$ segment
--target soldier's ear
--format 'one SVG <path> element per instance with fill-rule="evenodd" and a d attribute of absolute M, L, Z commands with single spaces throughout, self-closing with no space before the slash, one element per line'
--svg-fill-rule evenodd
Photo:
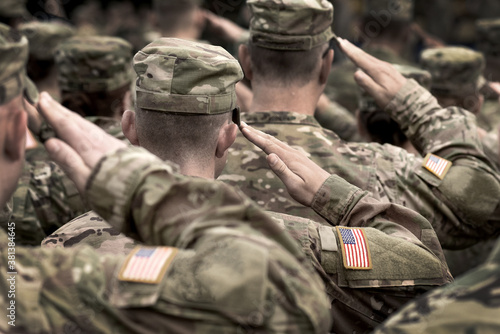
<path fill-rule="evenodd" d="M 332 64 L 334 55 L 334 52 L 331 48 L 327 53 L 322 59 L 320 73 L 319 81 L 321 85 L 325 85 L 327 81 L 329 76 Z"/>
<path fill-rule="evenodd" d="M 121 124 L 122 126 L 122 130 L 127 139 L 129 140 L 132 145 L 136 146 L 140 146 L 140 144 L 138 138 L 136 126 L 136 116 L 135 112 L 130 110 L 126 110 L 123 115 L 122 118 Z"/>
<path fill-rule="evenodd" d="M 245 75 L 248 80 L 252 80 L 253 78 L 253 73 L 252 69 L 250 53 L 247 45 L 243 44 L 239 47 L 238 53 L 240 62 Z"/>
<path fill-rule="evenodd" d="M 238 129 L 237 125 L 232 123 L 225 123 L 221 128 L 219 132 L 218 140 L 216 150 L 216 158 L 223 158 L 226 152 L 234 142 L 237 135 Z"/>

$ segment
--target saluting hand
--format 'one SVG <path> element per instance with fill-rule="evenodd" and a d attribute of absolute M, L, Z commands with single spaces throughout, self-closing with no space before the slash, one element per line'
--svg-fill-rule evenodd
<path fill-rule="evenodd" d="M 292 148 L 274 137 L 257 130 L 242 122 L 241 129 L 244 136 L 251 142 L 260 148 L 268 155 L 267 160 L 270 167 L 273 171 L 283 182 L 292 198 L 298 202 L 306 206 L 310 206 L 316 193 L 330 175 L 330 174 L 316 164 L 299 151 Z"/>
<path fill-rule="evenodd" d="M 108 134 L 97 126 L 86 120 L 80 116 L 64 107 L 53 99 L 48 93 L 45 92 L 40 95 L 39 107 L 42 115 L 53 128 L 60 139 L 54 138 L 50 139 L 44 144 L 50 156 L 65 172 L 73 181 L 76 185 L 79 191 L 83 194 L 87 182 L 90 176 L 92 170 L 105 155 L 118 149 L 126 147 L 126 144 Z"/>
<path fill-rule="evenodd" d="M 384 109 L 395 96 L 405 83 L 408 80 L 401 74 L 389 63 L 380 60 L 368 54 L 348 41 L 338 37 L 339 45 L 346 55 L 350 58 L 352 62 L 360 68 L 355 74 L 354 78 L 357 84 L 373 97 L 379 106 Z"/>

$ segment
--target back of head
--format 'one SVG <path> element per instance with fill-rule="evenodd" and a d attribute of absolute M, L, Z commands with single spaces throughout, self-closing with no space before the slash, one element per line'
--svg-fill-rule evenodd
<path fill-rule="evenodd" d="M 401 147 L 407 140 L 406 136 L 395 121 L 384 111 L 378 106 L 373 98 L 367 92 L 361 91 L 359 101 L 359 110 L 358 119 L 360 130 L 367 136 L 370 141 L 377 142 L 381 144 L 390 144 Z M 406 65 L 402 65 L 392 64 L 403 76 L 409 79 L 413 79 L 418 82 L 421 86 L 429 90 L 431 86 L 432 78 L 431 74 L 427 71 L 414 67 Z"/>
<path fill-rule="evenodd" d="M 231 113 L 236 107 L 235 85 L 244 76 L 238 61 L 222 48 L 185 40 L 170 38 L 161 38 L 148 45 L 134 56 L 134 68 L 137 74 L 136 87 L 137 135 L 141 145 L 162 158 L 177 161 L 188 154 L 205 155 L 213 155 L 219 129 L 224 122 L 229 122 Z"/>
<path fill-rule="evenodd" d="M 122 38 L 103 36 L 77 36 L 62 42 L 57 48 L 55 54 L 55 60 L 58 71 L 59 86 L 62 92 L 62 103 L 68 108 L 85 116 L 115 116 L 116 111 L 112 107 L 118 103 L 129 89 L 132 77 L 131 72 L 132 46 Z"/>
<path fill-rule="evenodd" d="M 158 27 L 164 36 L 171 36 L 185 29 L 189 29 L 193 23 L 194 24 L 192 15 L 198 7 L 201 2 L 198 0 L 153 0 L 153 8 L 155 15 L 156 13 Z"/>
<path fill-rule="evenodd" d="M 31 78 L 36 81 L 47 76 L 54 64 L 54 56 L 57 46 L 62 42 L 74 36 L 76 32 L 75 29 L 68 25 L 60 22 L 45 22 L 33 21 L 19 25 L 18 29 L 28 38 L 29 44 L 29 48 L 30 60 L 28 64 L 28 73 Z"/>
<path fill-rule="evenodd" d="M 333 6 L 326 0 L 248 0 L 247 3 L 252 14 L 250 25 L 250 35 L 249 46 L 254 72 L 268 80 L 272 80 L 282 84 L 293 82 L 303 83 L 310 80 L 319 64 L 318 62 L 327 44 L 334 36 L 331 27 L 333 20 Z"/>
<path fill-rule="evenodd" d="M 472 112 L 476 111 L 474 106 L 468 106 L 467 104 L 477 105 L 480 94 L 480 90 L 484 85 L 485 81 L 482 75 L 485 65 L 485 61 L 484 56 L 480 53 L 470 49 L 462 47 L 446 47 L 442 48 L 430 49 L 424 51 L 421 55 L 421 64 L 422 68 L 430 72 L 433 78 L 433 82 L 431 88 L 431 93 L 439 99 L 455 100 L 451 104 L 465 108 Z M 449 106 L 440 101 L 443 107 Z"/>

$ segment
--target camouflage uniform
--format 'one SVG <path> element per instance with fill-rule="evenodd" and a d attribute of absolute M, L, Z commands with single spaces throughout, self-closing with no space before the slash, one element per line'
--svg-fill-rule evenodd
<path fill-rule="evenodd" d="M 450 285 L 437 289 L 410 303 L 391 318 L 375 332 L 376 334 L 389 333 L 403 334 L 412 333 L 451 333 L 455 334 L 466 333 L 498 333 L 500 329 L 498 290 L 500 286 L 500 242 L 497 242 L 493 251 L 483 265 L 459 278 Z"/>
<path fill-rule="evenodd" d="M 419 215 L 407 209 L 389 204 L 381 204 L 368 197 L 368 193 L 362 191 L 336 176 L 332 176 L 325 184 L 317 197 L 316 205 L 322 214 L 331 218 L 334 225 L 346 225 L 364 228 L 373 260 L 373 267 L 370 271 L 346 269 L 342 262 L 343 256 L 340 240 L 334 236 L 339 228 L 324 228 L 319 224 L 303 218 L 274 214 L 275 219 L 297 239 L 328 287 L 327 291 L 334 307 L 331 312 L 335 323 L 333 329 L 337 332 L 347 333 L 356 330 L 370 330 L 406 301 L 435 286 L 449 282 L 451 278 L 448 272 L 437 237 L 428 222 Z M 160 39 L 140 51 L 133 60 L 137 76 L 138 107 L 165 113 L 178 112 L 190 114 L 194 118 L 198 114 L 225 112 L 235 107 L 234 83 L 243 77 L 238 62 L 220 49 L 177 39 Z M 129 253 L 135 242 L 115 229 L 96 213 L 90 212 L 72 221 L 44 240 L 43 247 L 72 247 L 78 244 L 87 244 L 96 248 L 99 253 Z M 195 79 L 189 76 L 193 68 L 201 69 Z M 181 212 L 190 210 L 178 207 Z M 211 104 L 202 104 L 205 100 Z M 401 266 L 408 270 L 400 270 Z"/>
<path fill-rule="evenodd" d="M 314 116 L 320 125 L 324 128 L 334 132 L 343 140 L 353 142 L 359 142 L 364 141 L 360 134 L 359 135 L 356 119 L 349 111 L 336 102 L 330 100 L 327 108 L 323 110 L 316 108 Z"/>
<path fill-rule="evenodd" d="M 433 82 L 431 88 L 431 92 L 439 96 L 459 98 L 481 94 L 479 92 L 485 81 L 482 75 L 484 67 L 484 57 L 481 53 L 468 49 L 460 47 L 447 47 L 445 48 L 425 50 L 422 54 L 421 59 L 422 67 L 431 72 L 433 77 Z M 450 270 L 454 276 L 459 275 L 477 266 L 483 262 L 491 251 L 493 241 L 481 240 L 478 244 L 463 250 L 446 250 L 445 253 Z M 494 154 L 491 153 L 492 149 L 484 149 L 485 153 L 496 166 L 498 163 L 498 158 L 494 158 Z M 488 123 L 480 113 L 476 118 L 479 125 Z M 484 138 L 480 140 L 485 148 L 492 140 L 488 138 Z M 494 147 L 498 147 L 498 143 L 494 143 Z"/>
<path fill-rule="evenodd" d="M 443 48 L 429 49 L 422 52 L 420 61 L 422 68 L 430 72 L 433 78 L 430 92 L 437 96 L 464 97 L 479 94 L 479 90 L 484 86 L 485 80 L 482 74 L 485 64 L 484 56 L 480 53 L 464 47 L 445 47 Z"/>
<path fill-rule="evenodd" d="M 76 36 L 60 44 L 56 50 L 55 58 L 58 71 L 59 86 L 62 91 L 71 92 L 79 91 L 89 93 L 112 91 L 121 87 L 131 84 L 132 80 L 131 64 L 132 58 L 132 46 L 126 41 L 120 38 L 104 36 Z M 121 129 L 120 120 L 109 117 L 87 115 L 86 119 L 97 125 L 113 136 L 126 141 Z"/>
<path fill-rule="evenodd" d="M 377 199 L 406 206 L 418 212 L 432 223 L 444 248 L 464 248 L 481 240 L 498 234 L 497 222 L 500 211 L 498 200 L 500 193 L 499 177 L 484 156 L 477 135 L 475 119 L 470 113 L 458 108 L 442 109 L 431 95 L 413 80 L 408 80 L 388 106 L 386 110 L 397 122 L 418 151 L 424 154 L 431 153 L 452 161 L 453 165 L 442 179 L 423 168 L 423 159 L 408 153 L 402 149 L 388 145 L 344 143 L 333 133 L 320 127 L 313 117 L 291 112 L 270 111 L 242 114 L 242 120 L 258 129 L 274 136 L 306 154 L 309 158 L 330 173 L 336 174 L 362 189 L 372 192 Z M 325 222 L 320 216 L 291 199 L 281 181 L 272 173 L 262 152 L 242 136 L 238 136 L 235 143 L 229 151 L 228 164 L 219 179 L 238 187 L 265 209 L 313 219 L 319 222 Z M 279 28 L 259 16 L 260 12 L 254 11 L 252 22 L 260 22 L 260 26 L 268 26 L 267 44 L 271 44 L 274 37 L 279 40 Z M 295 23 L 295 31 L 301 31 L 294 21 L 283 20 L 278 21 L 287 28 L 287 23 Z M 314 19 L 321 21 L 321 16 L 317 15 Z M 323 20 L 328 21 L 328 17 L 324 15 Z M 303 26 L 304 31 L 310 28 Z"/>
<path fill-rule="evenodd" d="M 87 246 L 70 249 L 48 249 L 15 247 L 16 267 L 9 270 L 8 241 L 5 232 L 0 232 L 0 289 L 4 297 L 2 305 L 6 310 L 10 303 L 6 297 L 11 286 L 8 272 L 16 269 L 15 328 L 8 325 L 9 318 L 5 317 L 0 321 L 0 331 L 5 332 L 9 329 L 25 333 L 172 333 L 233 333 L 239 329 L 256 332 L 325 333 L 330 327 L 329 303 L 324 293 L 324 286 L 295 242 L 247 198 L 224 184 L 174 174 L 172 167 L 140 148 L 133 148 L 116 152 L 104 158 L 93 172 L 87 186 L 86 196 L 95 211 L 105 218 L 113 227 L 150 245 L 157 251 L 159 245 L 168 246 L 170 265 L 165 259 L 166 272 L 149 277 L 154 283 L 139 282 L 126 272 L 118 273 L 129 266 L 122 255 L 100 256 Z"/>
<path fill-rule="evenodd" d="M 33 21 L 31 22 L 21 24 L 18 29 L 26 36 L 29 42 L 29 48 L 30 56 L 39 60 L 53 60 L 56 48 L 59 44 L 75 35 L 76 31 L 73 27 L 65 24 L 53 22 L 45 22 Z"/>
<path fill-rule="evenodd" d="M 334 321 L 332 331 L 336 333 L 363 333 L 371 330 L 408 301 L 436 286 L 448 283 L 452 280 L 436 235 L 428 221 L 415 212 L 400 206 L 376 201 L 365 192 L 336 176 L 331 176 L 317 197 L 317 202 L 326 194 L 330 201 L 319 203 L 317 209 L 335 225 L 362 228 L 369 246 L 373 267 L 370 271 L 346 269 L 343 262 L 342 242 L 337 238 L 339 227 L 325 227 L 308 219 L 270 212 L 271 217 L 297 241 L 326 285 L 326 291 L 331 301 L 331 314 Z M 128 254 L 137 242 L 121 234 L 95 213 L 90 212 L 65 225 L 54 234 L 44 240 L 41 247 L 74 247 L 78 245 L 90 245 L 101 254 Z"/>
<path fill-rule="evenodd" d="M 0 214 L 0 226 L 5 229 L 10 224 L 15 223 L 18 232 L 17 239 L 18 244 L 33 245 L 39 245 L 43 238 L 71 219 L 86 211 L 74 185 L 55 164 L 43 162 L 33 162 L 25 164 L 17 189 Z M 6 25 L 0 25 L 0 69 L 1 73 L 0 78 L 1 91 L 0 104 L 4 104 L 24 91 L 26 96 L 32 104 L 37 100 L 37 92 L 33 83 L 26 78 L 25 67 L 28 57 L 28 40 L 20 34 L 11 30 Z"/>

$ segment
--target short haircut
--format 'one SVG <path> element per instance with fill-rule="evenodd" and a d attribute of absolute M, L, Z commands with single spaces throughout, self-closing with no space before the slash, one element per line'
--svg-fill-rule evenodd
<path fill-rule="evenodd" d="M 169 160 L 181 164 L 193 157 L 201 161 L 209 161 L 215 153 L 218 135 L 223 124 L 231 122 L 232 112 L 213 115 L 198 115 L 179 113 L 168 113 L 136 108 L 136 129 L 138 138 L 140 145 L 161 158 L 165 160 Z"/>
<path fill-rule="evenodd" d="M 303 86 L 313 79 L 318 71 L 321 57 L 329 44 L 325 43 L 307 51 L 285 51 L 268 49 L 257 46 L 249 42 L 248 47 L 251 59 L 253 73 L 267 81 L 273 82 L 278 86 L 282 86 L 286 87 L 292 84 Z"/>
<path fill-rule="evenodd" d="M 130 89 L 130 83 L 121 87 L 111 91 L 103 91 L 88 93 L 90 92 L 78 91 L 74 92 L 62 91 L 61 98 L 61 104 L 67 108 L 75 112 L 84 117 L 94 116 L 107 117 L 121 117 L 124 111 L 124 99 L 126 94 Z"/>

